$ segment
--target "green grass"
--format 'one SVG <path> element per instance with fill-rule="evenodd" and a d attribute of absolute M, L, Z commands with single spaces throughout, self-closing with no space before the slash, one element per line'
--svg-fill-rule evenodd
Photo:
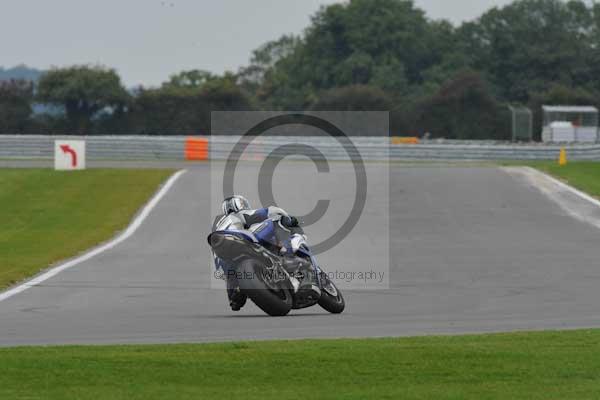
<path fill-rule="evenodd" d="M 57 172 L 46 169 L 0 169 L 0 289 L 30 277 L 55 262 L 73 256 L 110 238 L 118 231 L 124 229 L 140 207 L 156 191 L 158 187 L 173 171 L 163 170 L 91 170 L 71 172 Z"/>
<path fill-rule="evenodd" d="M 526 164 L 550 174 L 564 181 L 572 186 L 588 193 L 596 197 L 600 197 L 600 162 L 570 162 L 565 166 L 559 166 L 557 162 L 532 162 Z"/>
<path fill-rule="evenodd" d="M 583 331 L 507 334 L 475 336 L 392 339 L 234 343 L 228 344 L 85 347 L 45 347 L 0 349 L 0 399 L 287 399 L 365 399 L 376 398 L 401 399 L 600 399 L 600 331 Z"/>

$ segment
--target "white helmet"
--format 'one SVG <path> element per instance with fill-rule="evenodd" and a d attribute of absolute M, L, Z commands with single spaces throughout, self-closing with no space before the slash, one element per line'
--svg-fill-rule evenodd
<path fill-rule="evenodd" d="M 242 196 L 238 195 L 234 195 L 225 199 L 222 204 L 222 212 L 226 215 L 244 210 L 250 210 L 250 204 L 246 198 Z"/>

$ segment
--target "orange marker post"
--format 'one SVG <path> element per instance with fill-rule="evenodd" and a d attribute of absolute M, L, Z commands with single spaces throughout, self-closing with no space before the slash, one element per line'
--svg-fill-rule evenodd
<path fill-rule="evenodd" d="M 421 140 L 417 137 L 392 137 L 391 140 L 392 145 L 404 145 L 419 144 Z"/>
<path fill-rule="evenodd" d="M 205 161 L 209 159 L 209 146 L 208 139 L 203 138 L 187 137 L 185 144 L 185 159 L 191 161 Z"/>

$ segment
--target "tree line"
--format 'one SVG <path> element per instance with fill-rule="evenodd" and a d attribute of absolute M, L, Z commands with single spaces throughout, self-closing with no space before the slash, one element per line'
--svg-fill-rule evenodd
<path fill-rule="evenodd" d="M 455 26 L 444 20 L 431 20 L 409 0 L 351 0 L 321 8 L 301 36 L 285 35 L 255 50 L 248 65 L 238 71 L 216 75 L 201 70 L 183 71 L 156 88 L 126 89 L 115 71 L 107 67 L 91 65 L 52 69 L 44 73 L 36 84 L 23 80 L 0 82 L 0 131 L 19 133 L 125 134 L 208 134 L 210 130 L 210 110 L 340 110 L 373 111 L 390 110 L 391 134 L 441 137 L 463 139 L 509 139 L 511 133 L 507 104 L 528 105 L 535 113 L 535 132 L 539 132 L 541 103 L 600 105 L 600 4 L 589 5 L 580 0 L 518 0 L 502 8 L 492 8 L 478 19 Z M 34 104 L 43 104 L 55 112 L 33 113 Z"/>

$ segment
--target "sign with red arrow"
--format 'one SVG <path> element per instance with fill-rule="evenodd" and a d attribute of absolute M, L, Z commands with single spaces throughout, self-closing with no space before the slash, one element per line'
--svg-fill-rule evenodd
<path fill-rule="evenodd" d="M 77 166 L 77 154 L 75 150 L 73 149 L 68 145 L 61 145 L 60 147 L 62 151 L 66 154 L 69 154 L 71 157 L 71 164 L 72 168 L 76 168 Z"/>
<path fill-rule="evenodd" d="M 78 170 L 85 169 L 85 141 L 65 140 L 63 141 L 55 141 L 55 170 Z"/>

